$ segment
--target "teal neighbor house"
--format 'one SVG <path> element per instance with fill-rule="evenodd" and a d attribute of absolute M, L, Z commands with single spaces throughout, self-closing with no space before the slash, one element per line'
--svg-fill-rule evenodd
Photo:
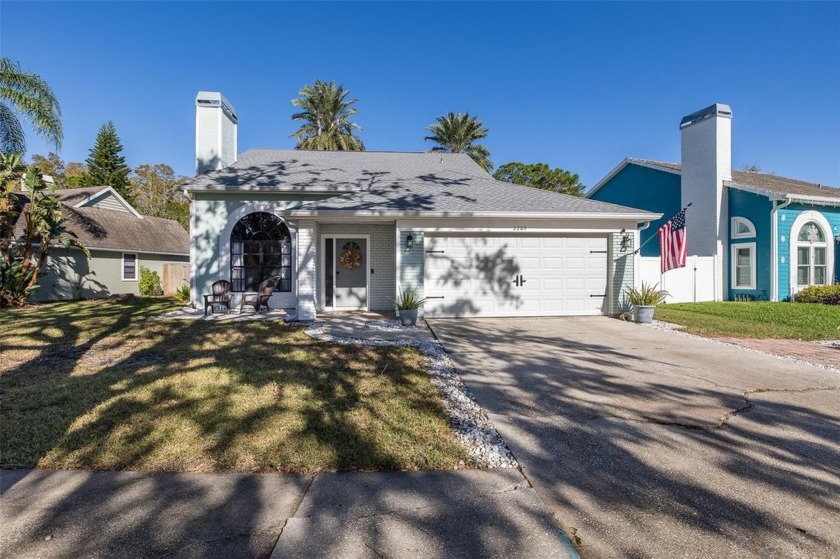
<path fill-rule="evenodd" d="M 642 279 L 663 284 L 667 288 L 685 288 L 684 283 L 692 282 L 693 300 L 791 300 L 805 286 L 836 283 L 839 266 L 837 248 L 840 237 L 840 189 L 759 172 L 731 170 L 731 108 L 724 104 L 716 104 L 684 117 L 681 122 L 681 163 L 676 163 L 630 158 L 624 160 L 586 194 L 590 199 L 639 208 L 664 215 L 640 232 L 641 251 L 638 259 L 652 261 L 659 256 L 658 229 L 683 207 L 692 204 L 686 213 L 688 270 L 671 270 L 660 277 L 658 267 L 641 265 Z M 689 293 L 681 300 L 692 300 Z"/>

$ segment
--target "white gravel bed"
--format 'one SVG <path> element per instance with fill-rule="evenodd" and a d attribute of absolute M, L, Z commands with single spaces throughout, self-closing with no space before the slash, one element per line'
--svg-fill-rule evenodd
<path fill-rule="evenodd" d="M 364 325 L 372 330 L 387 332 L 398 332 L 427 331 L 428 329 L 425 325 L 419 324 L 411 326 L 403 326 L 399 320 L 387 320 L 383 321 L 369 321 Z"/>
<path fill-rule="evenodd" d="M 689 333 L 682 331 L 683 326 L 661 321 L 655 320 L 650 324 L 636 323 L 637 325 L 657 330 L 670 332 L 676 335 L 696 339 L 704 340 L 710 343 L 724 346 L 735 347 L 742 350 L 766 355 L 789 362 L 813 366 L 828 371 L 840 373 L 840 369 L 823 364 L 783 355 L 776 354 L 716 339 Z M 840 347 L 840 340 L 833 340 L 825 342 L 825 344 Z"/>
<path fill-rule="evenodd" d="M 455 370 L 454 365 L 439 342 L 432 340 L 372 340 L 341 337 L 328 334 L 324 331 L 322 322 L 314 322 L 306 329 L 306 333 L 315 339 L 339 344 L 377 346 L 413 346 L 418 348 L 426 357 L 432 383 L 442 392 L 444 407 L 450 418 L 450 423 L 456 438 L 467 450 L 469 454 L 479 466 L 489 468 L 511 468 L 519 466 L 503 439 L 492 424 L 484 411 L 477 403 Z"/>
<path fill-rule="evenodd" d="M 283 319 L 290 316 L 287 312 L 281 309 L 276 309 L 259 313 L 247 312 L 240 312 L 235 309 L 227 313 L 211 313 L 205 316 L 203 310 L 190 307 L 182 307 L 184 308 L 150 317 L 157 319 L 192 320 L 209 321 L 233 321 L 272 320 Z"/>

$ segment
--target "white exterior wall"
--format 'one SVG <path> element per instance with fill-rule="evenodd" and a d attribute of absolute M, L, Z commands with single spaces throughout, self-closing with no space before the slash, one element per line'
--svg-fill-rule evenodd
<path fill-rule="evenodd" d="M 230 280 L 230 235 L 233 227 L 237 221 L 249 213 L 263 211 L 277 215 L 286 222 L 291 234 L 293 251 L 297 250 L 297 244 L 295 223 L 287 220 L 280 215 L 282 211 L 299 205 L 301 201 L 292 199 L 280 200 L 260 199 L 252 196 L 248 198 L 222 195 L 216 196 L 211 195 L 207 197 L 198 196 L 191 202 L 191 228 L 190 232 L 191 248 L 190 258 L 191 268 L 191 296 L 193 304 L 200 308 L 203 302 L 203 295 L 211 293 L 212 283 L 221 279 Z M 292 292 L 275 292 L 270 301 L 270 307 L 292 308 L 297 306 L 293 283 Z M 233 298 L 234 306 L 238 305 L 240 294 L 236 293 Z M 297 267 L 291 271 L 295 276 Z"/>
<path fill-rule="evenodd" d="M 297 319 L 303 321 L 311 321 L 316 319 L 317 297 L 317 255 L 318 225 L 313 221 L 302 221 L 298 223 L 297 246 Z"/>
<path fill-rule="evenodd" d="M 728 277 L 727 271 L 728 265 L 726 257 L 729 230 L 728 215 L 728 189 L 723 186 L 723 180 L 731 180 L 731 111 L 727 105 L 719 104 L 708 109 L 714 109 L 713 115 L 693 123 L 685 124 L 681 130 L 681 197 L 683 207 L 693 204 L 686 213 L 688 254 L 715 258 L 715 273 L 717 278 Z M 715 287 L 715 300 L 724 300 L 729 293 L 724 281 L 717 281 Z"/>
<path fill-rule="evenodd" d="M 219 92 L 199 92 L 196 101 L 196 174 L 224 168 L 234 163 L 237 158 L 237 117 L 232 106 Z"/>

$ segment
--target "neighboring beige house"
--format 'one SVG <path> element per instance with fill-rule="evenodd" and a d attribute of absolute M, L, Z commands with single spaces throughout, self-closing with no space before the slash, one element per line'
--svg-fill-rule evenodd
<path fill-rule="evenodd" d="M 37 289 L 30 298 L 35 301 L 65 300 L 83 298 L 100 298 L 115 294 L 138 294 L 140 267 L 147 267 L 163 278 L 163 269 L 165 264 L 187 264 L 189 260 L 189 235 L 177 221 L 141 215 L 112 188 L 100 186 L 57 190 L 56 194 L 61 201 L 65 227 L 92 254 L 89 260 L 79 249 L 58 247 L 52 248 Z M 18 236 L 23 235 L 22 224 L 18 222 Z"/>

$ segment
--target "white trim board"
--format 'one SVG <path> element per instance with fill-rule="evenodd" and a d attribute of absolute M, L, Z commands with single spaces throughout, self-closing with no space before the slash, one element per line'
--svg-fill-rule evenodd
<path fill-rule="evenodd" d="M 735 243 L 730 245 L 730 272 L 731 276 L 730 287 L 731 290 L 755 290 L 757 285 L 756 280 L 757 275 L 756 264 L 756 242 Z M 747 285 L 737 285 L 737 254 L 739 249 L 750 249 L 750 283 Z"/>
<path fill-rule="evenodd" d="M 121 281 L 138 282 L 140 277 L 140 260 L 138 254 L 134 252 L 123 252 L 121 258 Z M 135 278 L 127 278 L 125 275 L 125 257 L 128 255 L 134 255 L 134 262 Z"/>
<path fill-rule="evenodd" d="M 681 175 L 681 171 L 657 165 L 651 162 L 642 162 L 633 158 L 625 158 L 594 186 L 590 190 L 583 194 L 583 197 L 589 198 L 597 192 L 608 182 L 613 178 L 628 165 L 632 164 L 638 166 L 666 172 L 673 174 Z"/>
<path fill-rule="evenodd" d="M 790 234 L 787 240 L 789 248 L 789 292 L 791 296 L 795 295 L 800 289 L 797 276 L 798 260 L 798 253 L 797 248 L 799 244 L 797 238 L 803 226 L 809 222 L 814 221 L 821 227 L 826 238 L 825 242 L 817 245 L 826 248 L 826 281 L 829 286 L 834 280 L 834 248 L 835 244 L 832 227 L 823 214 L 813 210 L 808 210 L 800 213 L 791 225 Z"/>
<path fill-rule="evenodd" d="M 104 196 L 105 194 L 109 193 L 113 195 L 127 210 L 138 218 L 143 219 L 143 216 L 136 211 L 133 206 L 126 201 L 112 186 L 106 186 L 101 191 L 89 196 L 77 204 L 73 205 L 74 208 L 86 207 L 93 201 Z"/>
<path fill-rule="evenodd" d="M 318 258 L 320 266 L 317 281 L 319 295 L 317 303 L 318 310 L 325 312 L 338 312 L 352 310 L 362 310 L 366 311 L 370 309 L 371 299 L 371 284 L 370 273 L 371 267 L 370 263 L 371 255 L 371 234 L 337 234 L 331 233 L 321 235 L 321 240 L 318 246 L 321 255 Z M 337 255 L 335 240 L 339 238 L 344 239 L 365 239 L 366 243 L 366 260 L 365 264 L 366 278 L 366 297 L 365 306 L 361 307 L 335 307 L 335 293 L 333 293 L 333 304 L 330 308 L 326 306 L 326 287 L 325 283 L 326 261 L 326 240 L 330 238 L 333 242 L 333 258 L 335 259 Z M 333 266 L 333 287 L 335 284 L 335 263 Z"/>

